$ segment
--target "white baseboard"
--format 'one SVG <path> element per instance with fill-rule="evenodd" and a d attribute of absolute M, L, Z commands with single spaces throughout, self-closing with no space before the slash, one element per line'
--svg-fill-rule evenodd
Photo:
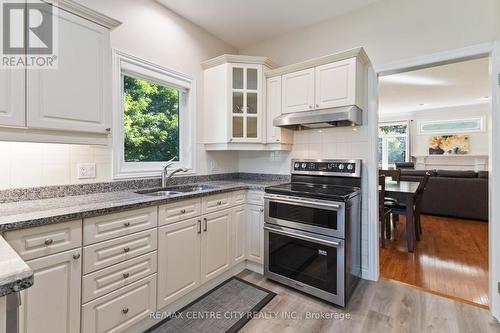
<path fill-rule="evenodd" d="M 264 273 L 264 269 L 263 264 L 253 262 L 249 261 L 246 261 L 246 268 L 249 270 L 259 274 L 263 274 Z"/>

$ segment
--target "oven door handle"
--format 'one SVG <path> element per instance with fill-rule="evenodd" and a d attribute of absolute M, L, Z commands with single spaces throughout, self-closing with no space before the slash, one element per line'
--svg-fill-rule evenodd
<path fill-rule="evenodd" d="M 305 235 L 303 235 L 291 232 L 280 230 L 270 227 L 264 226 L 264 230 L 278 234 L 279 234 L 296 238 L 303 240 L 309 241 L 323 245 L 337 247 L 337 248 L 342 246 L 342 242 L 330 241 Z"/>
<path fill-rule="evenodd" d="M 265 195 L 264 198 L 276 202 L 280 202 L 296 204 L 305 204 L 318 207 L 323 207 L 338 210 L 342 207 L 338 204 L 328 203 L 324 203 L 316 201 L 304 200 L 300 199 L 296 199 L 285 197 L 287 198 L 276 196 L 269 196 Z"/>

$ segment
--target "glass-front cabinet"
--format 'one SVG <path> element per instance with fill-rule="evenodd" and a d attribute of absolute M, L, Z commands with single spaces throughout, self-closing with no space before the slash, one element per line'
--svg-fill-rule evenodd
<path fill-rule="evenodd" d="M 229 73 L 231 77 L 230 82 L 230 107 L 231 121 L 230 142 L 262 142 L 262 118 L 262 98 L 261 94 L 262 88 L 262 65 L 229 64 L 230 69 Z"/>

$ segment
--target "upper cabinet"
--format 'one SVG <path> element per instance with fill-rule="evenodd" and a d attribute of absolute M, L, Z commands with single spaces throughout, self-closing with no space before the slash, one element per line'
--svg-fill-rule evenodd
<path fill-rule="evenodd" d="M 107 144 L 111 126 L 111 61 L 110 30 L 119 25 L 119 22 L 71 1 L 61 1 L 40 10 L 51 16 L 55 29 L 54 42 L 54 58 L 58 61 L 53 68 L 32 67 L 24 69 L 0 69 L 0 128 L 0 140 L 93 144 Z"/>
<path fill-rule="evenodd" d="M 361 47 L 343 52 L 272 70 L 265 72 L 268 82 L 279 77 L 282 82 L 282 89 L 281 93 L 282 99 L 282 114 L 308 111 L 354 105 L 366 110 L 366 93 L 368 58 Z"/>
<path fill-rule="evenodd" d="M 282 109 L 282 78 L 280 76 L 267 79 L 266 109 L 267 116 L 266 137 L 266 142 L 269 144 L 293 144 L 293 132 L 289 130 L 273 126 L 273 120 L 281 115 Z"/>
<path fill-rule="evenodd" d="M 266 83 L 263 73 L 271 67 L 268 58 L 236 55 L 224 55 L 201 63 L 204 70 L 204 110 L 205 138 L 204 142 L 207 150 L 268 150 L 291 149 L 280 145 L 268 145 L 267 132 L 269 119 L 266 108 Z"/>

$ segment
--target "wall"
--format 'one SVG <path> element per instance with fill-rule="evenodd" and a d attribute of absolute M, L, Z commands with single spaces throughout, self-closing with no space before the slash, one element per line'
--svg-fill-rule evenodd
<path fill-rule="evenodd" d="M 240 50 L 241 54 L 268 56 L 274 61 L 282 65 L 289 64 L 359 46 L 365 48 L 375 67 L 400 60 L 492 41 L 500 34 L 500 2 L 496 0 L 422 0 L 418 1 L 408 0 L 383 0 L 344 15 L 328 20 L 297 32 L 293 32 Z"/>
<path fill-rule="evenodd" d="M 470 141 L 470 148 L 469 155 L 489 155 L 489 135 L 491 124 L 491 106 L 487 103 L 474 105 L 451 107 L 452 108 L 432 109 L 423 111 L 394 114 L 380 115 L 380 122 L 385 122 L 405 120 L 411 120 L 410 126 L 411 142 L 411 156 L 428 155 L 428 139 L 433 135 L 427 134 L 421 136 L 418 132 L 419 121 L 429 121 L 463 119 L 478 117 L 484 117 L 485 121 L 485 132 L 465 133 L 469 135 Z"/>
<path fill-rule="evenodd" d="M 202 114 L 203 98 L 203 74 L 200 62 L 225 53 L 238 53 L 235 49 L 197 26 L 171 12 L 153 0 L 127 0 L 113 1 L 91 0 L 77 0 L 82 4 L 123 22 L 124 23 L 110 34 L 112 47 L 122 51 L 173 69 L 194 77 L 197 84 L 197 143 L 196 170 L 198 174 L 229 172 L 238 171 L 237 153 L 206 153 L 201 142 L 203 138 Z M 68 184 L 83 182 L 110 181 L 112 177 L 111 170 L 111 148 L 67 145 L 20 143 L 5 143 L 0 143 L 0 189 L 14 187 Z M 76 163 L 85 163 L 96 162 L 96 179 L 80 180 L 76 179 Z"/>

